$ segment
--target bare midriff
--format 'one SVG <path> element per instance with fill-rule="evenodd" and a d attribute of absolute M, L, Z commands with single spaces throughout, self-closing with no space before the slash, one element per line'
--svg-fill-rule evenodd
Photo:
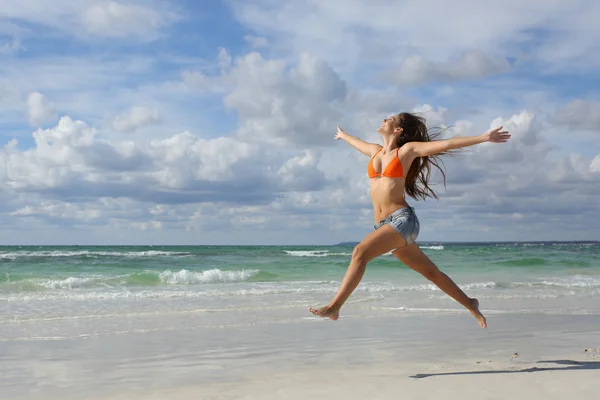
<path fill-rule="evenodd" d="M 381 176 L 370 178 L 370 188 L 374 211 L 374 221 L 377 223 L 395 211 L 408 206 L 408 204 L 405 199 L 404 193 L 405 179 L 403 178 L 390 178 Z"/>

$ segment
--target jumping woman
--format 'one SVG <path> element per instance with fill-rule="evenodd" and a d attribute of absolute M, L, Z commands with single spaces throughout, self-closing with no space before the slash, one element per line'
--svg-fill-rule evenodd
<path fill-rule="evenodd" d="M 428 185 L 432 166 L 438 168 L 445 180 L 445 174 L 438 162 L 440 156 L 457 149 L 486 142 L 501 143 L 509 139 L 510 135 L 500 127 L 492 129 L 478 136 L 440 140 L 432 140 L 426 126 L 425 118 L 409 113 L 401 113 L 390 118 L 384 119 L 378 130 L 383 139 L 383 146 L 366 142 L 345 132 L 339 127 L 334 138 L 343 140 L 365 155 L 371 157 L 367 169 L 374 212 L 374 231 L 368 235 L 354 248 L 350 264 L 337 294 L 330 304 L 318 309 L 308 308 L 314 315 L 337 320 L 342 306 L 361 281 L 368 262 L 379 256 L 390 252 L 402 262 L 422 275 L 470 311 L 482 328 L 487 328 L 486 319 L 479 310 L 479 303 L 477 299 L 469 297 L 423 253 L 415 242 L 420 229 L 420 224 L 413 208 L 406 202 L 405 193 L 416 200 L 429 197 L 438 198 L 436 194 Z"/>

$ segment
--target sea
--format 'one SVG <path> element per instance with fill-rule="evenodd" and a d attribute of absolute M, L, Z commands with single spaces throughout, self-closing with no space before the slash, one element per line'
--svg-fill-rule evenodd
<path fill-rule="evenodd" d="M 335 295 L 350 261 L 353 244 L 330 246 L 0 246 L 0 342 L 53 340 L 129 334 L 142 332 L 242 326 L 312 317 L 305 308 L 326 305 Z M 418 243 L 425 253 L 470 296 L 479 298 L 483 312 L 489 315 L 507 313 L 600 314 L 600 242 L 458 243 L 437 243 Z M 406 267 L 391 254 L 385 254 L 370 262 L 362 282 L 342 310 L 342 317 L 411 314 L 446 314 L 464 311 L 460 306 L 420 275 Z"/>

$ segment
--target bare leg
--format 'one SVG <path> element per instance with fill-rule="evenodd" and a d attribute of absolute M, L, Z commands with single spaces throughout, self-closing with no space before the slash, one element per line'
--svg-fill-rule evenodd
<path fill-rule="evenodd" d="M 411 243 L 410 245 L 396 249 L 393 253 L 397 258 L 409 267 L 422 275 L 433 283 L 443 291 L 462 305 L 469 310 L 476 319 L 482 328 L 487 328 L 487 323 L 486 319 L 479 310 L 479 303 L 477 299 L 468 297 L 447 275 L 440 271 L 437 267 L 421 250 L 416 243 Z"/>
<path fill-rule="evenodd" d="M 318 309 L 308 308 L 315 315 L 336 320 L 339 318 L 339 310 L 358 285 L 364 274 L 367 263 L 373 259 L 394 249 L 406 245 L 404 238 L 388 225 L 385 225 L 371 233 L 360 243 L 355 248 L 353 252 L 351 261 L 345 276 L 338 292 L 334 299 L 326 306 Z"/>

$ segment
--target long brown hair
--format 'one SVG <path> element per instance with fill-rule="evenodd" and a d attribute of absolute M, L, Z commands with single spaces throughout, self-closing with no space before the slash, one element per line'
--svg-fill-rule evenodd
<path fill-rule="evenodd" d="M 421 199 L 426 200 L 427 197 L 439 198 L 431 187 L 429 182 L 432 170 L 432 166 L 437 168 L 440 171 L 443 178 L 444 187 L 446 187 L 446 176 L 440 156 L 453 154 L 449 150 L 438 154 L 415 158 L 410 167 L 405 179 L 405 190 L 408 195 L 416 200 Z M 440 135 L 442 131 L 434 132 L 427 128 L 425 118 L 414 114 L 402 112 L 393 117 L 394 120 L 403 130 L 397 141 L 398 148 L 409 142 L 427 142 L 432 141 Z"/>

